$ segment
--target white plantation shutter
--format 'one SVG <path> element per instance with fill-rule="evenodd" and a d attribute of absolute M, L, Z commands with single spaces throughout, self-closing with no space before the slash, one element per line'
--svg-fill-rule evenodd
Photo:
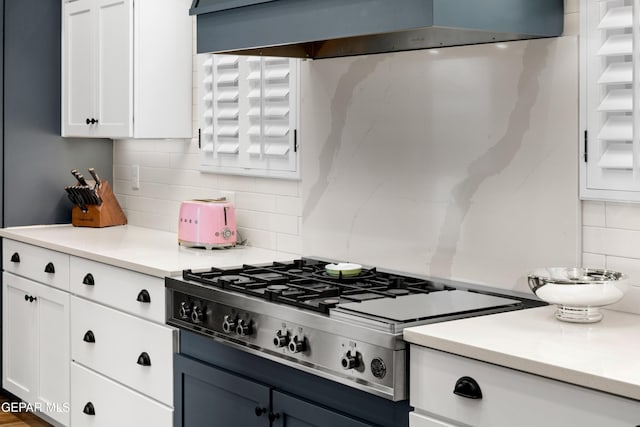
<path fill-rule="evenodd" d="M 640 108 L 640 88 L 634 88 L 634 81 L 639 81 L 640 62 L 638 58 L 640 31 L 640 0 L 581 0 L 581 117 L 584 139 L 581 149 L 582 158 L 581 173 L 581 198 L 589 199 L 640 201 Z"/>
<path fill-rule="evenodd" d="M 298 59 L 226 55 L 200 54 L 199 59 L 199 101 L 201 161 L 201 171 L 299 179 L 299 168 L 297 132 L 299 96 L 298 69 L 299 63 Z"/>

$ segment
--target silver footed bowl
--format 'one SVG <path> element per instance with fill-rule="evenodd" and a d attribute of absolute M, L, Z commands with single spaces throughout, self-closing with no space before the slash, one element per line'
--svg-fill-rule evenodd
<path fill-rule="evenodd" d="M 535 295 L 546 302 L 557 305 L 556 318 L 563 321 L 579 323 L 592 323 L 600 321 L 603 317 L 599 308 L 617 302 L 623 297 L 629 286 L 629 280 L 625 274 L 610 270 L 582 268 L 551 267 L 553 268 L 539 268 L 528 275 L 528 284 Z"/>

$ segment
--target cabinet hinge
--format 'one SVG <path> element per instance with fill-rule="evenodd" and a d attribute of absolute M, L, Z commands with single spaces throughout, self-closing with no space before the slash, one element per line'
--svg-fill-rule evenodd
<path fill-rule="evenodd" d="M 297 129 L 294 129 L 294 139 L 293 143 L 294 147 L 294 152 L 296 152 L 297 154 L 298 148 L 297 133 Z"/>
<path fill-rule="evenodd" d="M 586 130 L 584 130 L 584 161 L 585 163 L 588 162 L 588 131 Z"/>
<path fill-rule="evenodd" d="M 201 128 L 199 128 L 198 131 L 198 148 L 201 149 Z"/>

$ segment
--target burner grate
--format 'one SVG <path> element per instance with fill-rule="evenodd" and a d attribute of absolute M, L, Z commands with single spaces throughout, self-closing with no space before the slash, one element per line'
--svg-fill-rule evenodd
<path fill-rule="evenodd" d="M 242 293 L 267 300 L 328 314 L 331 309 L 342 303 L 362 302 L 372 300 L 386 298 L 392 299 L 411 294 L 421 294 L 454 289 L 453 287 L 427 280 L 383 272 L 379 272 L 376 268 L 363 269 L 361 274 L 349 277 L 327 275 L 325 268 L 327 262 L 305 258 L 301 258 L 287 262 L 274 262 L 270 265 L 253 266 L 245 265 L 240 268 L 224 269 L 212 268 L 208 271 L 200 272 L 185 270 L 182 277 L 186 280 L 191 280 L 205 285 Z"/>

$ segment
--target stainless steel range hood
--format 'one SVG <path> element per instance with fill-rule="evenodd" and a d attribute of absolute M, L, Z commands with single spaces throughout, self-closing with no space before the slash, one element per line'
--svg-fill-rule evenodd
<path fill-rule="evenodd" d="M 308 58 L 316 59 L 431 48 L 559 36 L 563 28 L 563 0 L 194 0 L 189 14 L 197 16 L 197 53 L 211 52 Z"/>

